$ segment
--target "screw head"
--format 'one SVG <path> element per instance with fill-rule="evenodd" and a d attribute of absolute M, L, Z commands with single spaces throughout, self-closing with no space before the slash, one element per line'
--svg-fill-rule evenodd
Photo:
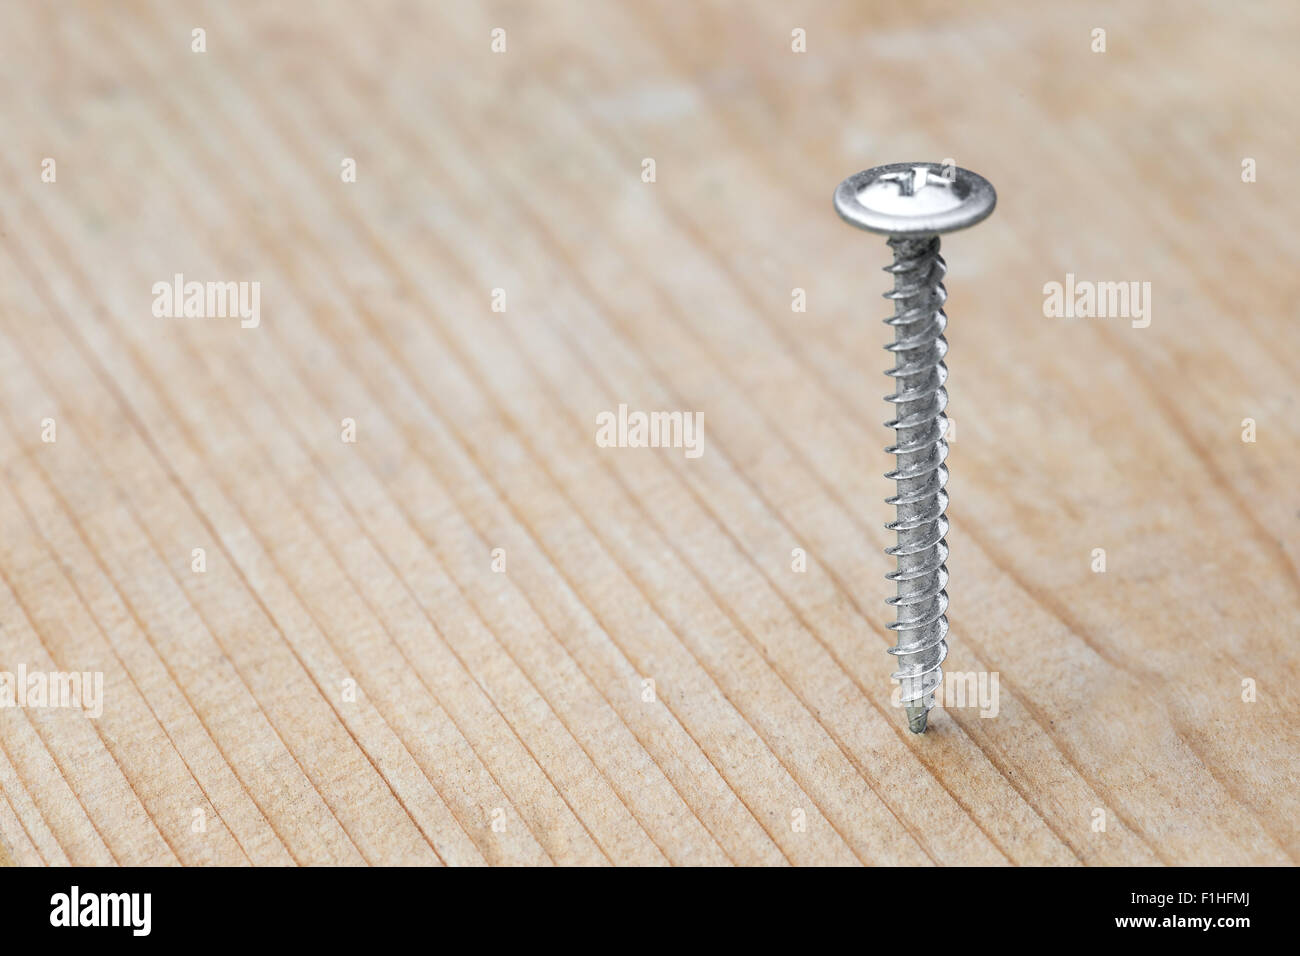
<path fill-rule="evenodd" d="M 991 215 L 996 203 L 996 194 L 991 184 L 981 176 L 965 169 L 933 163 L 896 163 L 874 167 L 851 176 L 839 184 L 834 194 L 834 205 L 839 215 L 849 224 L 871 232 L 893 236 L 924 236 L 945 233 L 973 226 Z"/>

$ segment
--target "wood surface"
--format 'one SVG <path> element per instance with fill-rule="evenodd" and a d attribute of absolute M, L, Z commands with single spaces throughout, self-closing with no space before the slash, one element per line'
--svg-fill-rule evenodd
<path fill-rule="evenodd" d="M 0 709 L 0 863 L 41 864 L 1293 864 L 1300 856 L 1300 536 L 1296 172 L 1300 9 L 1289 3 L 530 3 L 20 3 L 3 5 L 0 82 L 0 670 L 103 672 L 103 715 L 52 707 Z M 945 706 L 916 737 L 890 702 L 886 508 L 886 245 L 839 222 L 829 200 L 840 178 L 876 163 L 951 158 L 997 185 L 999 209 L 977 229 L 947 237 L 951 444 L 950 672 L 999 675 L 998 714 Z M 1150 282 L 1151 322 L 1044 316 L 1044 283 L 1078 279 Z M 704 450 L 597 447 L 596 415 L 618 407 L 702 413 Z M 259 281 L 261 320 L 154 317 L 154 282 Z"/>

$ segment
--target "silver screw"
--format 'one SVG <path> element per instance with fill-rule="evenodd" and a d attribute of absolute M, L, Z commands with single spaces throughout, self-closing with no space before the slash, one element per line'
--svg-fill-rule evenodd
<path fill-rule="evenodd" d="M 899 680 L 910 731 L 923 734 L 942 676 L 941 665 L 947 654 L 947 530 L 947 418 L 945 314 L 944 264 L 938 235 L 971 226 L 985 219 L 993 210 L 997 199 L 990 182 L 964 169 L 929 163 L 901 163 L 876 167 L 847 178 L 834 192 L 834 208 L 847 223 L 888 237 L 895 261 L 884 269 L 894 275 L 894 289 L 883 296 L 894 301 L 895 314 L 883 321 L 895 328 L 895 341 L 885 347 L 895 355 L 895 366 L 886 372 L 896 380 L 896 391 L 885 399 L 896 405 L 897 417 L 885 425 L 896 429 L 896 442 L 885 451 L 896 456 L 896 469 L 885 476 L 895 481 L 897 494 L 885 501 L 897 507 L 896 520 L 885 526 L 897 534 L 897 544 L 885 550 L 897 560 L 897 569 L 885 576 L 897 584 L 897 594 L 885 602 L 896 609 L 897 620 L 887 626 L 898 634 L 898 643 L 888 651 L 900 660 L 893 678 Z"/>

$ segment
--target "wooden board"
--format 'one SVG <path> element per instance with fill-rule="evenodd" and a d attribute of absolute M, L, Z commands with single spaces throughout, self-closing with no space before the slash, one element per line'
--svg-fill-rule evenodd
<path fill-rule="evenodd" d="M 102 715 L 36 705 L 0 709 L 0 861 L 22 864 L 1293 864 L 1299 856 L 1300 573 L 1294 169 L 1300 13 L 1293 4 L 1128 4 L 588 3 L 526 4 L 11 3 L 0 43 L 5 139 L 0 155 L 0 671 L 102 673 Z M 829 195 L 843 176 L 878 162 L 949 159 L 989 177 L 1001 198 L 990 221 L 946 240 L 951 382 L 950 678 L 998 680 L 997 709 L 950 700 L 916 738 L 889 699 L 886 470 L 885 243 L 838 222 Z M 619 408 L 703 415 L 702 450 L 598 446 L 596 416 Z M 1077 281 L 1150 283 L 1145 319 L 1045 316 L 1045 285 Z M 184 281 L 260 283 L 257 315 L 156 316 L 156 289 Z"/>

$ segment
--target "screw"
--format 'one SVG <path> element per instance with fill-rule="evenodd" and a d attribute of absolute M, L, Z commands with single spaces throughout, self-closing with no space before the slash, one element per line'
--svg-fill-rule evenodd
<path fill-rule="evenodd" d="M 997 199 L 990 182 L 965 169 L 929 163 L 901 163 L 876 167 L 847 178 L 834 192 L 835 209 L 848 224 L 887 236 L 895 261 L 884 269 L 894 276 L 894 289 L 883 296 L 894 301 L 895 313 L 884 321 L 895 329 L 895 340 L 885 348 L 895 354 L 895 367 L 885 372 L 896 380 L 896 391 L 885 399 L 896 406 L 897 417 L 885 425 L 897 430 L 896 442 L 885 451 L 896 456 L 896 468 L 884 476 L 895 481 L 897 494 L 885 500 L 896 507 L 896 519 L 885 527 L 897 533 L 897 544 L 885 550 L 897 560 L 897 569 L 885 576 L 897 584 L 897 594 L 885 602 L 896 609 L 897 620 L 887 626 L 898 634 L 898 643 L 888 651 L 900 660 L 893 678 L 899 682 L 910 731 L 923 734 L 942 676 L 941 665 L 947 654 L 947 530 L 947 418 L 946 365 L 944 264 L 938 235 L 975 225 L 992 213 Z"/>

